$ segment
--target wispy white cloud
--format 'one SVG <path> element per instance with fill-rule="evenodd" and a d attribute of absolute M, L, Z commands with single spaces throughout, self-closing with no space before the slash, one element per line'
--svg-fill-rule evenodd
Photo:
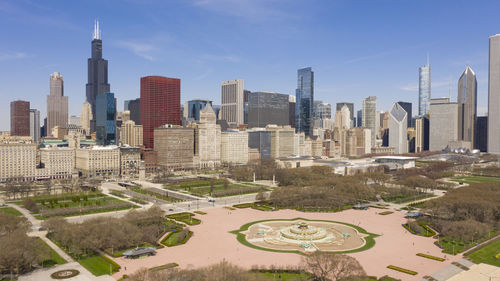
<path fill-rule="evenodd" d="M 154 44 L 139 42 L 133 41 L 127 40 L 129 41 L 119 41 L 118 44 L 121 47 L 127 49 L 132 52 L 136 55 L 150 61 L 154 61 L 155 59 L 151 53 L 158 49 Z"/>
<path fill-rule="evenodd" d="M 219 55 L 207 54 L 203 54 L 205 55 L 201 55 L 200 58 L 202 60 L 216 61 L 225 62 L 232 62 L 234 63 L 242 61 L 240 60 L 242 59 L 237 56 L 231 55 Z"/>
<path fill-rule="evenodd" d="M 0 54 L 0 61 L 10 60 L 21 59 L 28 57 L 29 56 L 25 53 L 21 52 L 9 52 L 11 53 L 6 53 Z"/>

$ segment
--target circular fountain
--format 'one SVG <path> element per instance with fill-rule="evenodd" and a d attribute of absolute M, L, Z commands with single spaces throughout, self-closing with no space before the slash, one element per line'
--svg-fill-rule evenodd
<path fill-rule="evenodd" d="M 324 239 L 328 234 L 325 229 L 316 227 L 308 224 L 304 222 L 300 222 L 296 224 L 282 229 L 280 231 L 281 236 L 289 239 L 303 241 L 314 241 Z"/>

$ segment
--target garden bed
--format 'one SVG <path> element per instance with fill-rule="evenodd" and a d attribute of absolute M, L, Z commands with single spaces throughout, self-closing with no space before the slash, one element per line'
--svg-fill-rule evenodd
<path fill-rule="evenodd" d="M 189 240 L 193 233 L 191 230 L 182 241 L 178 241 L 178 238 L 182 231 L 176 231 L 168 234 L 161 242 L 162 245 L 169 247 L 180 245 L 184 244 Z"/>
<path fill-rule="evenodd" d="M 201 220 L 192 217 L 195 215 L 192 213 L 186 212 L 182 212 L 184 213 L 179 213 L 175 214 L 167 215 L 167 218 L 172 219 L 177 221 L 182 222 L 188 225 L 196 225 L 201 223 Z"/>
<path fill-rule="evenodd" d="M 387 266 L 387 268 L 394 270 L 411 275 L 416 275 L 419 273 L 408 269 L 407 269 L 392 265 L 388 265 L 390 266 Z"/>
<path fill-rule="evenodd" d="M 417 253 L 416 255 L 421 257 L 434 260 L 442 262 L 446 260 L 446 259 L 434 256 L 421 253 Z"/>

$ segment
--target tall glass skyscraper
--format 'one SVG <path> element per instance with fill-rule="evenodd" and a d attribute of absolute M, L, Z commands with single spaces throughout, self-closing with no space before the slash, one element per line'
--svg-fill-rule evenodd
<path fill-rule="evenodd" d="M 296 132 L 304 132 L 306 136 L 312 136 L 313 126 L 312 127 L 313 116 L 314 94 L 314 73 L 311 67 L 307 67 L 298 70 L 298 74 L 296 94 Z"/>
<path fill-rule="evenodd" d="M 116 144 L 116 100 L 113 93 L 108 92 L 98 95 L 96 99 L 96 142 L 101 145 L 109 145 Z"/>
<path fill-rule="evenodd" d="M 477 80 L 474 72 L 468 65 L 460 77 L 458 84 L 458 96 L 457 100 L 458 106 L 458 140 L 470 142 L 474 145 L 475 126 L 477 114 Z"/>
<path fill-rule="evenodd" d="M 427 65 L 419 68 L 419 107 L 418 112 L 419 116 L 423 115 L 428 114 L 429 110 L 429 103 L 431 96 L 431 69 L 428 60 Z"/>
<path fill-rule="evenodd" d="M 110 85 L 108 82 L 108 61 L 102 58 L 102 43 L 99 26 L 99 22 L 97 20 L 94 25 L 94 30 L 93 39 L 91 45 L 91 58 L 88 59 L 88 82 L 86 85 L 86 99 L 90 104 L 92 108 L 92 116 L 95 117 L 96 115 L 96 99 L 98 95 L 109 92 L 110 90 Z M 95 131 L 95 122 L 93 119 L 91 122 L 91 131 Z"/>

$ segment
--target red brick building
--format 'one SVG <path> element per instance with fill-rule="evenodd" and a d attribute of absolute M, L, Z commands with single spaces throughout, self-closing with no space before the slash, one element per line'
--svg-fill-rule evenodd
<path fill-rule="evenodd" d="M 147 148 L 154 148 L 154 129 L 164 124 L 181 125 L 180 94 L 180 79 L 174 78 L 170 78 L 159 76 L 147 76 L 141 78 L 140 101 L 140 113 L 141 123 L 143 127 L 143 145 Z"/>
<path fill-rule="evenodd" d="M 11 109 L 10 114 L 11 112 L 11 136 L 30 136 L 30 102 L 27 101 L 17 100 L 10 103 Z"/>

